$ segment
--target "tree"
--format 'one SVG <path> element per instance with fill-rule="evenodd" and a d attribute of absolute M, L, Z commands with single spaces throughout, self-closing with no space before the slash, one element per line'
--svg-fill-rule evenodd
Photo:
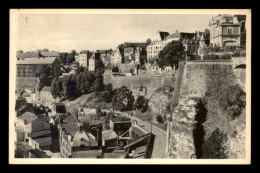
<path fill-rule="evenodd" d="M 77 97 L 76 96 L 76 89 L 77 85 L 76 80 L 76 76 L 72 74 L 68 76 L 66 76 L 64 77 L 62 82 L 63 86 L 63 93 L 65 97 L 65 98 L 69 99 Z"/>
<path fill-rule="evenodd" d="M 84 72 L 85 68 L 82 66 L 78 66 L 77 70 L 76 68 L 76 73 L 77 75 L 81 73 L 82 72 Z"/>
<path fill-rule="evenodd" d="M 150 38 L 149 37 L 146 41 L 147 44 L 150 44 L 152 42 Z"/>
<path fill-rule="evenodd" d="M 56 78 L 55 77 L 52 81 L 51 86 L 51 90 L 52 96 L 56 99 L 57 97 L 61 99 L 63 95 L 63 88 L 62 79 Z"/>
<path fill-rule="evenodd" d="M 41 65 L 37 65 L 35 74 L 36 75 L 34 76 L 39 78 L 39 81 L 38 90 L 40 90 L 45 86 L 47 86 L 45 85 L 49 86 L 51 81 L 49 80 L 52 73 L 52 68 L 49 66 L 45 64 L 39 64 Z"/>
<path fill-rule="evenodd" d="M 134 96 L 133 96 L 131 91 L 125 86 L 123 86 L 121 87 L 117 89 L 116 88 L 115 95 L 113 97 L 112 102 L 113 102 L 112 104 L 115 109 L 122 111 L 128 111 L 133 110 L 134 102 Z"/>
<path fill-rule="evenodd" d="M 35 76 L 41 78 L 48 78 L 51 74 L 51 69 L 52 71 L 51 67 L 45 64 L 39 64 L 41 65 L 37 65 L 36 69 Z"/>
<path fill-rule="evenodd" d="M 50 51 L 46 48 L 44 48 L 43 50 L 44 52 L 48 52 Z"/>
<path fill-rule="evenodd" d="M 185 52 L 184 47 L 180 41 L 173 41 L 169 43 L 163 48 L 163 50 L 159 52 L 159 57 L 157 62 L 160 68 L 162 68 L 169 65 L 173 67 L 173 65 L 177 66 L 179 61 L 185 58 Z"/>
<path fill-rule="evenodd" d="M 59 60 L 63 63 L 61 64 L 66 64 L 67 54 L 69 53 L 60 53 L 60 57 Z"/>
<path fill-rule="evenodd" d="M 103 77 L 102 73 L 100 72 L 102 71 L 98 71 L 95 75 L 95 80 L 93 84 L 93 87 L 92 88 L 94 92 L 100 92 L 104 90 Z"/>
<path fill-rule="evenodd" d="M 135 102 L 135 107 L 139 110 L 141 110 L 141 112 L 145 112 L 147 110 L 148 106 L 148 102 L 146 98 L 144 96 L 140 95 L 139 95 Z"/>
<path fill-rule="evenodd" d="M 106 102 L 107 103 L 111 102 L 112 101 L 113 93 L 112 85 L 110 82 L 108 85 L 104 86 L 104 90 L 100 96 L 102 101 Z"/>
<path fill-rule="evenodd" d="M 77 54 L 76 50 L 72 50 L 71 53 L 73 56 L 73 57 Z"/>
<path fill-rule="evenodd" d="M 203 146 L 203 151 L 202 158 L 205 159 L 227 159 L 228 157 L 228 153 L 227 149 L 224 145 L 224 141 L 225 143 L 227 139 L 227 135 L 222 132 L 217 128 L 217 129 L 213 131 L 210 137 L 206 140 L 204 145 Z"/>
<path fill-rule="evenodd" d="M 100 71 L 104 70 L 105 66 L 101 59 L 96 59 L 98 60 L 94 60 L 96 61 L 95 64 L 95 69 L 96 71 L 100 70 Z"/>
<path fill-rule="evenodd" d="M 101 119 L 99 118 L 103 117 L 103 114 L 100 108 L 97 108 L 96 111 L 96 115 L 97 119 Z"/>
<path fill-rule="evenodd" d="M 87 94 L 91 92 L 92 87 L 95 80 L 95 76 L 93 72 L 87 71 L 83 71 L 85 72 L 81 72 L 78 76 L 77 74 L 76 80 L 77 86 L 76 84 L 77 88 L 81 91 L 81 94 Z"/>
<path fill-rule="evenodd" d="M 66 63 L 70 63 L 69 64 L 73 62 L 75 59 L 73 54 L 72 53 L 68 53 L 66 59 Z"/>

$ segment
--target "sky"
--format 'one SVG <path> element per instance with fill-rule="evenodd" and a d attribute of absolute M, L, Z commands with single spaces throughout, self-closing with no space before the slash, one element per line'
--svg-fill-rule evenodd
<path fill-rule="evenodd" d="M 75 50 L 78 52 L 82 50 L 86 50 L 115 49 L 120 44 L 126 42 L 144 42 L 149 38 L 153 38 L 157 31 L 165 31 L 171 34 L 177 31 L 182 32 L 188 32 L 203 31 L 208 27 L 209 21 L 212 17 L 212 15 L 206 14 L 201 15 L 197 14 L 136 14 L 19 14 L 16 29 L 17 35 L 16 44 L 17 50 L 30 51 L 46 48 L 52 50 L 63 52 L 71 52 L 71 50 Z"/>

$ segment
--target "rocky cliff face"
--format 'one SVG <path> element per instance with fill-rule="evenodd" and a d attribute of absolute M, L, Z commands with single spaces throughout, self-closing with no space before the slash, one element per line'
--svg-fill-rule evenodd
<path fill-rule="evenodd" d="M 196 122 L 195 119 L 196 111 L 195 106 L 198 99 L 205 97 L 206 93 L 211 85 L 208 84 L 212 81 L 217 81 L 213 84 L 217 87 L 221 87 L 223 83 L 227 83 L 238 84 L 243 87 L 243 81 L 245 81 L 245 73 L 241 74 L 241 70 L 238 72 L 232 68 L 232 62 L 227 63 L 211 62 L 187 62 L 183 64 L 183 69 L 180 68 L 178 74 L 175 89 L 174 97 L 171 101 L 177 102 L 172 104 L 171 110 L 173 113 L 169 115 L 172 119 L 168 124 L 169 126 L 167 131 L 168 139 L 167 143 L 168 147 L 167 154 L 169 158 L 195 158 L 195 152 L 193 130 Z M 217 127 L 220 127 L 227 134 L 228 140 L 226 144 L 229 153 L 228 158 L 239 159 L 245 158 L 245 136 L 246 132 L 245 121 L 245 109 L 237 120 L 229 120 L 223 117 L 224 121 L 230 121 L 227 123 L 221 124 L 222 121 L 216 121 L 204 123 L 206 130 L 213 130 Z M 213 73 L 218 74 L 218 68 L 223 70 L 221 75 L 216 75 L 217 78 L 223 76 L 221 80 L 216 79 L 212 80 L 212 74 L 209 78 L 208 73 L 214 71 Z M 220 103 L 215 102 L 206 106 L 209 111 L 208 114 L 215 113 L 211 109 L 214 104 L 217 105 Z M 223 110 L 219 110 L 218 114 L 225 116 L 227 115 Z M 238 77 L 236 76 L 243 77 L 233 81 L 232 76 Z"/>
<path fill-rule="evenodd" d="M 150 112 L 154 115 L 153 117 L 153 121 L 156 121 L 156 115 L 161 115 L 163 116 L 170 112 L 169 107 L 170 100 L 173 94 L 173 88 L 171 87 L 162 87 L 158 89 L 154 91 L 154 92 L 149 100 L 148 105 L 150 108 L 152 112 Z"/>
<path fill-rule="evenodd" d="M 169 138 L 168 145 L 169 147 L 167 152 L 167 157 L 171 158 L 182 159 L 192 159 L 196 158 L 195 151 L 193 136 L 193 128 L 195 123 L 194 119 L 195 115 L 195 109 L 194 107 L 195 103 L 193 100 L 189 100 L 189 101 L 183 104 L 178 106 L 175 111 L 172 115 L 172 121 L 168 123 L 169 127 L 168 126 L 169 132 Z"/>

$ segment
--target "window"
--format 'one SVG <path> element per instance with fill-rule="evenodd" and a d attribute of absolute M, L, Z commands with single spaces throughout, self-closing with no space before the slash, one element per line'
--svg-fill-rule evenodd
<path fill-rule="evenodd" d="M 232 29 L 228 29 L 228 35 L 231 35 L 232 33 Z"/>
<path fill-rule="evenodd" d="M 242 25 L 241 28 L 241 32 L 244 32 L 245 28 L 245 22 L 243 21 L 241 25 Z"/>

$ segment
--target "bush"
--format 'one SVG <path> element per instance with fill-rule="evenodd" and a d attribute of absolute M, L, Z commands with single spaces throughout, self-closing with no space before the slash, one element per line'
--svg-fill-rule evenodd
<path fill-rule="evenodd" d="M 213 60 L 220 59 L 219 55 L 213 54 L 207 54 L 209 55 L 205 55 L 203 58 L 203 59 L 208 60 Z"/>
<path fill-rule="evenodd" d="M 164 122 L 163 117 L 161 115 L 157 115 L 156 119 L 159 123 L 163 124 Z"/>
<path fill-rule="evenodd" d="M 145 112 L 147 110 L 148 106 L 148 102 L 146 98 L 144 96 L 140 95 L 139 95 L 137 99 L 136 98 L 135 107 L 139 110 L 141 110 L 141 112 Z"/>
<path fill-rule="evenodd" d="M 223 54 L 225 55 L 221 55 L 221 59 L 231 59 L 231 54 Z"/>
<path fill-rule="evenodd" d="M 124 111 L 129 111 L 133 110 L 134 104 L 134 96 L 132 95 L 132 91 L 129 90 L 126 86 L 122 86 L 122 87 L 116 89 L 115 94 L 112 99 L 113 108 L 117 110 Z"/>

